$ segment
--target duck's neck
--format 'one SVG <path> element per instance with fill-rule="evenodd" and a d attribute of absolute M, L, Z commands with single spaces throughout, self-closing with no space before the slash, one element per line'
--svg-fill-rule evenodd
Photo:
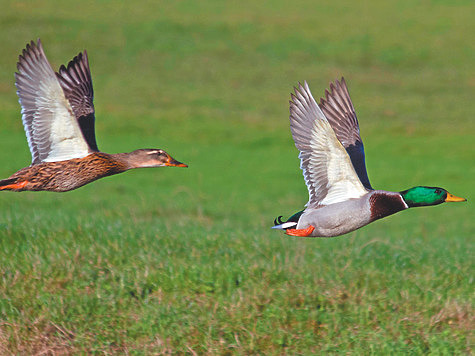
<path fill-rule="evenodd" d="M 117 153 L 115 154 L 110 154 L 110 156 L 118 165 L 118 170 L 119 168 L 122 172 L 131 169 L 138 168 L 137 164 L 136 164 L 132 158 L 130 153 Z"/>
<path fill-rule="evenodd" d="M 370 197 L 371 221 L 377 220 L 403 210 L 409 208 L 400 193 L 395 192 L 383 191 L 374 191 Z"/>
<path fill-rule="evenodd" d="M 85 165 L 91 169 L 89 171 L 95 172 L 92 174 L 95 175 L 97 179 L 102 177 L 120 173 L 130 169 L 125 159 L 119 154 L 111 154 L 99 152 L 95 152 L 85 157 L 87 164 Z"/>

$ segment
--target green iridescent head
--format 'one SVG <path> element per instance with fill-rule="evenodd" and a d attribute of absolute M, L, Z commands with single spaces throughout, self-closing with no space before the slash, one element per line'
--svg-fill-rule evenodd
<path fill-rule="evenodd" d="M 440 204 L 444 202 L 457 202 L 466 201 L 466 199 L 454 196 L 446 191 L 445 189 L 437 187 L 433 187 L 417 186 L 404 191 L 400 192 L 401 195 L 408 206 L 411 207 L 427 206 L 436 205 Z"/>

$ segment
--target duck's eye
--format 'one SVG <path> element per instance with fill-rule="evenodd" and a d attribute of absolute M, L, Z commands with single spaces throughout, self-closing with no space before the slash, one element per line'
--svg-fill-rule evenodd
<path fill-rule="evenodd" d="M 440 194 L 441 192 L 441 190 L 440 189 L 436 189 L 435 192 L 436 194 Z"/>

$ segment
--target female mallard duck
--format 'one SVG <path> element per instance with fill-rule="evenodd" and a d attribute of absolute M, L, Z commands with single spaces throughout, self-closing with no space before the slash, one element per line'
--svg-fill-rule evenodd
<path fill-rule="evenodd" d="M 373 190 L 369 182 L 366 170 L 363 144 L 359 132 L 359 126 L 344 78 L 330 85 L 330 92 L 325 92 L 326 99 L 321 99 L 319 106 L 315 101 L 306 82 L 295 89 L 295 95 L 291 94 L 290 109 L 290 125 L 293 138 L 300 153 L 301 167 L 309 193 L 309 199 L 306 209 L 295 214 L 284 223 L 279 216 L 273 228 L 286 230 L 287 234 L 293 236 L 326 237 L 338 236 L 350 232 L 381 218 L 412 207 L 436 205 L 445 202 L 461 202 L 467 199 L 457 197 L 440 188 L 419 186 L 400 192 L 392 192 L 381 190 Z"/>
<path fill-rule="evenodd" d="M 109 154 L 100 152 L 96 143 L 94 125 L 93 86 L 86 51 L 75 57 L 67 66 L 61 66 L 58 73 L 54 72 L 45 55 L 39 39 L 36 45 L 33 41 L 24 49 L 17 65 L 18 73 L 15 72 L 17 92 L 22 109 L 22 119 L 32 157 L 32 165 L 18 171 L 8 178 L 0 181 L 0 190 L 25 191 L 48 191 L 63 192 L 75 189 L 103 177 L 120 173 L 133 168 L 170 166 L 187 167 L 187 165 L 177 161 L 162 149 L 141 149 L 128 153 Z"/>

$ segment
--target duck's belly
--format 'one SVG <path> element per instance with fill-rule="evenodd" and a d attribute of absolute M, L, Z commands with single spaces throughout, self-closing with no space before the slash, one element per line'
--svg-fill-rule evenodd
<path fill-rule="evenodd" d="M 300 218 L 296 229 L 305 229 L 311 225 L 315 228 L 310 236 L 317 237 L 332 237 L 341 235 L 355 230 L 372 222 L 368 197 L 362 197 L 362 198 L 312 209 L 307 208 Z"/>

